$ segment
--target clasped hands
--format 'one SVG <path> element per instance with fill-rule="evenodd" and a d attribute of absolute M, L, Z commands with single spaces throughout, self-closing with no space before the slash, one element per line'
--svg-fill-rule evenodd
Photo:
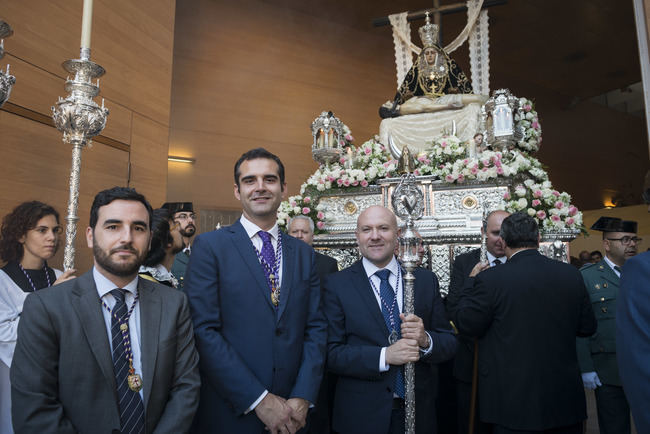
<path fill-rule="evenodd" d="M 415 362 L 420 359 L 420 348 L 427 349 L 430 345 L 429 336 L 425 331 L 423 323 L 421 318 L 414 314 L 405 315 L 405 313 L 400 314 L 401 322 L 401 337 L 398 341 L 386 348 L 385 357 L 386 363 L 390 365 L 403 365 L 409 362 Z"/>
<path fill-rule="evenodd" d="M 288 433 L 293 434 L 305 426 L 307 414 L 309 407 L 309 402 L 301 398 L 291 398 L 287 400 L 269 392 L 255 408 L 255 412 L 257 416 L 264 424 L 266 428 L 272 434 L 283 433 Z"/>

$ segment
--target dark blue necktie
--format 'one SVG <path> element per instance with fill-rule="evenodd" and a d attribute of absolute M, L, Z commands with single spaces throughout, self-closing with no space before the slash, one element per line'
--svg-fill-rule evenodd
<path fill-rule="evenodd" d="M 111 291 L 111 295 L 115 298 L 116 302 L 112 310 L 111 321 L 112 349 L 113 347 L 112 355 L 117 388 L 118 401 L 120 413 L 121 429 L 121 433 L 144 433 L 144 409 L 142 400 L 139 393 L 133 391 L 128 387 L 129 364 L 125 352 L 124 343 L 120 327 L 120 323 L 115 317 L 115 315 L 122 320 L 128 313 L 125 301 L 125 294 L 124 290 L 119 288 Z"/>
<path fill-rule="evenodd" d="M 391 312 L 389 308 L 393 307 L 395 296 L 394 290 L 390 284 L 388 279 L 390 275 L 390 271 L 386 269 L 377 271 L 375 274 L 380 278 L 380 297 L 382 300 L 382 313 L 387 327 L 390 333 L 394 326 L 399 338 L 401 335 L 401 320 L 399 317 L 399 309 L 396 302 L 392 314 L 392 322 L 391 319 Z M 394 386 L 394 393 L 401 398 L 404 398 L 405 394 L 403 371 L 402 367 L 399 365 Z"/>

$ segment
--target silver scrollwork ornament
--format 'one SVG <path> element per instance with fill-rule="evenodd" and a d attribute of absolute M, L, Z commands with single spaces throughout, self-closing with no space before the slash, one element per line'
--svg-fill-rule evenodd
<path fill-rule="evenodd" d="M 72 161 L 69 185 L 69 196 L 66 220 L 66 243 L 64 253 L 64 270 L 74 269 L 75 243 L 76 231 L 81 162 L 81 151 L 85 146 L 90 145 L 92 137 L 99 135 L 104 128 L 109 111 L 104 106 L 103 100 L 101 108 L 93 99 L 99 94 L 99 80 L 94 84 L 91 80 L 102 76 L 105 72 L 104 68 L 90 60 L 90 48 L 82 48 L 80 59 L 72 59 L 63 63 L 63 67 L 70 73 L 74 73 L 74 79 L 66 79 L 65 90 L 70 94 L 65 98 L 60 98 L 52 108 L 54 124 L 63 134 L 63 141 L 72 145 Z"/>
<path fill-rule="evenodd" d="M 10 67 L 8 63 L 5 71 L 0 70 L 0 107 L 2 107 L 9 98 L 11 93 L 12 88 L 16 81 L 15 77 L 9 74 Z M 0 18 L 0 59 L 4 57 L 4 38 L 11 36 L 13 33 L 11 26 L 6 22 Z"/>

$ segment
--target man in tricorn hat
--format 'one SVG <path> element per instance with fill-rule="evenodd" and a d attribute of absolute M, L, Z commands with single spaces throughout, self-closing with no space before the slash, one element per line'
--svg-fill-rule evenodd
<path fill-rule="evenodd" d="M 577 344 L 578 358 L 585 388 L 595 390 L 600 431 L 604 434 L 611 433 L 623 434 L 630 433 L 630 409 L 622 387 L 616 357 L 616 305 L 621 275 L 621 270 L 626 260 L 637 254 L 637 246 L 641 239 L 637 237 L 637 222 L 610 217 L 600 217 L 590 229 L 603 232 L 603 247 L 606 254 L 600 262 L 584 266 L 581 270 L 598 323 L 598 333 L 589 338 L 579 338 Z"/>
<path fill-rule="evenodd" d="M 174 222 L 179 224 L 180 228 L 180 232 L 183 238 L 184 249 L 177 254 L 171 270 L 171 273 L 178 279 L 179 285 L 179 289 L 183 289 L 184 278 L 191 251 L 191 238 L 195 235 L 196 231 L 195 216 L 192 202 L 166 202 L 161 207 L 169 210 Z"/>

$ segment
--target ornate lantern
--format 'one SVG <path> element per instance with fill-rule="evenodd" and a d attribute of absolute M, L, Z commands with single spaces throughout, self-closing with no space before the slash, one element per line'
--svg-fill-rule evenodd
<path fill-rule="evenodd" d="M 343 152 L 344 137 L 343 124 L 331 111 L 328 112 L 324 111 L 315 119 L 311 125 L 313 138 L 312 151 L 313 159 L 321 164 L 328 164 L 333 161 L 338 161 Z"/>
<path fill-rule="evenodd" d="M 523 131 L 519 128 L 515 128 L 514 117 L 519 108 L 519 102 L 518 98 L 512 95 L 508 89 L 499 89 L 494 92 L 492 97 L 487 101 L 483 108 L 483 122 L 487 129 L 487 138 L 489 145 L 496 149 L 502 149 L 513 146 L 523 138 Z"/>
<path fill-rule="evenodd" d="M 9 74 L 9 65 L 7 65 L 6 72 L 0 70 L 0 108 L 8 100 L 13 86 L 15 83 L 15 77 Z M 8 23 L 1 19 L 0 20 L 0 59 L 4 57 L 4 38 L 12 35 L 13 31 Z"/>

